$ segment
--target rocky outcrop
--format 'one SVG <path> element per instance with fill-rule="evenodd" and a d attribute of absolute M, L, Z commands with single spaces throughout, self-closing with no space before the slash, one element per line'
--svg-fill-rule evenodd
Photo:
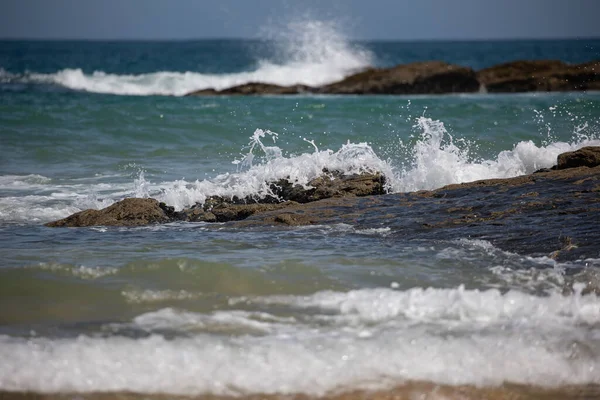
<path fill-rule="evenodd" d="M 329 198 L 338 198 L 350 196 L 360 196 L 379 195 L 385 193 L 385 178 L 380 173 L 368 174 L 345 175 L 337 171 L 324 170 L 322 175 L 310 181 L 306 187 L 298 184 L 291 184 L 286 178 L 270 184 L 271 195 L 260 198 L 248 197 L 241 199 L 236 197 L 228 198 L 217 196 L 211 196 L 202 204 L 197 204 L 178 213 L 171 210 L 174 219 L 192 222 L 224 222 L 241 220 L 258 213 L 279 210 L 302 203 L 307 203 Z"/>
<path fill-rule="evenodd" d="M 556 168 L 560 170 L 563 169 L 581 167 L 587 167 L 592 168 L 600 165 L 600 147 L 594 146 L 588 146 L 572 152 L 563 153 L 558 156 Z"/>
<path fill-rule="evenodd" d="M 306 93 L 331 94 L 422 94 L 469 93 L 482 90 L 494 93 L 508 92 L 600 90 L 600 61 L 596 61 L 573 65 L 555 60 L 536 60 L 532 61 L 516 61 L 498 65 L 475 72 L 470 68 L 438 61 L 429 61 L 400 65 L 390 68 L 370 68 L 351 75 L 340 81 L 318 87 L 313 87 L 302 85 L 284 86 L 255 82 L 248 83 L 217 91 L 211 88 L 191 92 L 187 96 L 242 95 L 282 95 Z"/>
<path fill-rule="evenodd" d="M 324 170 L 323 175 L 311 180 L 306 187 L 291 183 L 283 179 L 269 185 L 273 195 L 262 198 L 251 197 L 243 198 L 226 198 L 218 196 L 209 197 L 203 204 L 196 204 L 179 212 L 172 207 L 153 199 L 128 198 L 101 210 L 85 210 L 63 219 L 45 224 L 49 227 L 117 226 L 136 226 L 177 221 L 196 222 L 227 222 L 245 219 L 255 214 L 284 209 L 302 203 L 306 203 L 328 198 L 337 198 L 351 196 L 362 196 L 385 194 L 385 178 L 379 173 L 371 174 L 345 175 L 340 172 Z"/>
<path fill-rule="evenodd" d="M 500 248 L 522 254 L 550 257 L 560 260 L 572 260 L 588 257 L 597 257 L 600 234 L 597 223 L 600 212 L 600 147 L 586 147 L 577 151 L 563 154 L 558 157 L 560 167 L 513 178 L 493 179 L 450 185 L 431 191 L 377 195 L 385 193 L 385 179 L 379 174 L 343 175 L 338 172 L 324 171 L 323 175 L 311 181 L 311 188 L 282 181 L 271 183 L 272 195 L 261 199 L 209 197 L 205 202 L 180 211 L 151 199 L 126 199 L 103 210 L 87 210 L 46 225 L 51 227 L 104 225 L 111 226 L 133 226 L 176 221 L 223 222 L 239 228 L 325 224 L 348 224 L 358 228 L 385 228 L 393 235 L 410 239 L 445 240 L 449 237 L 466 237 L 488 241 Z"/>
<path fill-rule="evenodd" d="M 70 227 L 93 226 L 138 226 L 159 223 L 165 223 L 171 220 L 166 209 L 166 205 L 150 198 L 143 199 L 137 198 L 127 198 L 102 210 L 85 210 L 74 214 L 66 218 L 45 224 L 49 227 Z"/>
<path fill-rule="evenodd" d="M 255 82 L 252 82 L 235 86 L 218 91 L 214 89 L 205 89 L 192 92 L 185 96 L 237 95 L 283 95 L 315 92 L 314 88 L 304 85 L 282 86 L 271 84 Z"/>
<path fill-rule="evenodd" d="M 324 174 L 310 181 L 307 188 L 300 185 L 292 185 L 288 180 L 281 180 L 275 183 L 271 184 L 271 189 L 278 199 L 302 203 L 306 203 L 321 200 L 327 198 L 336 198 L 350 196 L 358 196 L 379 195 L 385 193 L 385 179 L 383 175 L 379 173 L 371 174 L 349 175 L 344 175 L 336 171 L 332 172 L 324 170 Z"/>
<path fill-rule="evenodd" d="M 503 64 L 484 69 L 477 73 L 477 78 L 488 92 L 523 92 L 546 91 L 567 91 L 600 90 L 600 61 L 592 62 L 583 64 L 571 65 L 555 60 L 540 60 L 536 61 L 517 61 Z"/>
<path fill-rule="evenodd" d="M 385 69 L 370 69 L 348 77 L 338 82 L 321 87 L 316 91 L 326 94 L 433 94 L 475 92 L 479 90 L 479 83 L 473 70 L 469 68 L 438 61 L 428 61 L 408 64 Z"/>

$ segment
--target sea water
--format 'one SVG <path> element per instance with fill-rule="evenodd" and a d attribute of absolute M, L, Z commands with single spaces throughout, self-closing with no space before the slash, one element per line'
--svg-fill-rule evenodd
<path fill-rule="evenodd" d="M 344 96 L 180 97 L 190 91 L 211 87 L 219 89 L 251 81 L 316 85 L 332 82 L 365 67 L 435 59 L 480 68 L 517 59 L 561 59 L 567 62 L 584 62 L 599 58 L 599 40 L 484 42 L 350 42 L 328 21 L 304 21 L 267 40 L 219 40 L 176 42 L 0 42 L 0 390 L 60 393 L 107 391 L 191 395 L 305 394 L 318 395 L 347 390 L 388 388 L 410 381 L 489 387 L 510 383 L 547 387 L 600 384 L 600 298 L 582 294 L 583 284 L 599 279 L 600 251 L 561 264 L 550 257 L 526 254 L 467 237 L 399 239 L 383 218 L 377 226 L 323 225 L 290 228 L 270 227 L 239 229 L 226 224 L 178 223 L 131 228 L 99 227 L 71 229 L 46 228 L 42 224 L 88 208 L 100 209 L 128 196 L 153 197 L 179 209 L 214 196 L 268 195 L 267 181 L 285 178 L 304 186 L 325 168 L 351 173 L 383 172 L 390 192 L 407 192 L 480 179 L 518 176 L 553 166 L 559 153 L 600 143 L 600 93 L 471 94 L 432 96 Z"/>

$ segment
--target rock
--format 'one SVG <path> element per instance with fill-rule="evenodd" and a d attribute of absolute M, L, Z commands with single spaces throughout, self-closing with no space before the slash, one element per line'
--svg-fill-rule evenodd
<path fill-rule="evenodd" d="M 304 85 L 282 86 L 271 84 L 255 82 L 252 82 L 232 87 L 218 91 L 214 89 L 205 89 L 189 93 L 185 96 L 235 95 L 280 95 L 295 94 L 313 92 L 314 88 Z"/>
<path fill-rule="evenodd" d="M 282 86 L 257 82 L 247 83 L 218 91 L 211 88 L 191 92 L 186 96 L 243 95 L 281 95 L 305 93 L 336 94 L 432 94 L 476 92 L 483 88 L 489 92 L 571 91 L 600 90 L 600 60 L 581 64 L 570 65 L 558 60 L 533 60 L 531 61 L 516 61 L 498 65 L 475 72 L 470 68 L 437 61 L 427 61 L 395 66 L 391 68 L 370 68 L 350 76 L 340 81 L 316 88 L 304 85 Z"/>
<path fill-rule="evenodd" d="M 572 152 L 563 153 L 558 156 L 556 169 L 560 170 L 563 169 L 581 167 L 588 167 L 592 168 L 596 166 L 600 165 L 600 146 L 588 146 Z"/>
<path fill-rule="evenodd" d="M 385 190 L 385 179 L 381 173 L 353 175 L 347 176 L 337 171 L 324 170 L 324 175 L 310 181 L 308 189 L 298 185 L 294 185 L 283 179 L 270 185 L 274 195 L 263 198 L 248 197 L 241 199 L 236 197 L 228 198 L 217 196 L 211 196 L 202 204 L 197 204 L 178 212 L 172 207 L 153 199 L 146 199 L 128 198 L 101 210 L 86 210 L 72 215 L 64 219 L 45 224 L 50 227 L 100 226 L 135 226 L 176 221 L 199 222 L 220 222 L 239 221 L 257 213 L 279 210 L 300 203 L 305 203 L 332 197 L 361 196 L 383 194 Z"/>
<path fill-rule="evenodd" d="M 481 70 L 477 74 L 477 78 L 488 92 L 519 92 L 596 90 L 600 90 L 600 62 L 598 61 L 583 64 L 569 65 L 561 61 L 553 60 L 539 60 L 535 61 L 517 61 L 502 64 Z"/>
<path fill-rule="evenodd" d="M 97 226 L 137 226 L 168 222 L 172 219 L 167 215 L 172 209 L 154 199 L 127 198 L 101 210 L 88 209 L 74 214 L 66 218 L 45 224 L 49 227 L 74 227 Z"/>
<path fill-rule="evenodd" d="M 283 209 L 298 204 L 294 202 L 282 202 L 284 203 L 270 204 L 262 204 L 258 203 L 250 204 L 236 204 L 222 205 L 211 210 L 212 214 L 214 214 L 217 222 L 222 222 L 237 221 L 245 219 L 254 214 Z"/>
<path fill-rule="evenodd" d="M 470 68 L 450 64 L 438 61 L 428 61 L 408 64 L 386 69 L 370 69 L 350 76 L 338 82 L 319 88 L 318 93 L 335 94 L 434 94 L 464 92 L 477 92 L 480 86 L 474 71 Z"/>
<path fill-rule="evenodd" d="M 300 185 L 292 185 L 288 180 L 281 180 L 271 185 L 271 190 L 281 199 L 287 201 L 292 201 L 300 203 L 306 203 L 332 197 L 358 196 L 379 195 L 385 193 L 385 179 L 383 175 L 379 173 L 372 174 L 348 175 L 344 175 L 337 171 L 331 172 L 324 170 L 324 174 L 312 180 L 308 184 L 309 188 L 307 189 Z"/>

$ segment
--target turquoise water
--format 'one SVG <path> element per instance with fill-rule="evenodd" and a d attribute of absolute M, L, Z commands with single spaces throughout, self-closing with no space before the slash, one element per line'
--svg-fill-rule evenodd
<path fill-rule="evenodd" d="M 337 79 L 360 67 L 437 58 L 478 68 L 520 58 L 548 58 L 582 63 L 598 57 L 599 40 L 448 43 L 349 42 L 323 25 L 305 37 L 277 42 L 229 41 L 136 43 L 68 42 L 0 42 L 0 359 L 0 390 L 62 392 L 122 391 L 176 394 L 322 393 L 376 385 L 391 386 L 407 380 L 492 386 L 507 382 L 546 386 L 600 383 L 600 300 L 594 295 L 564 294 L 567 286 L 598 279 L 600 250 L 562 264 L 546 256 L 523 254 L 464 236 L 432 240 L 400 238 L 386 223 L 367 228 L 342 224 L 292 228 L 270 227 L 238 229 L 225 224 L 181 223 L 135 228 L 50 229 L 42 224 L 87 208 L 102 208 L 128 196 L 151 196 L 181 209 L 212 195 L 261 194 L 266 180 L 288 177 L 304 183 L 325 167 L 349 172 L 379 170 L 388 176 L 392 193 L 410 191 L 487 178 L 516 176 L 554 165 L 557 154 L 589 144 L 600 145 L 600 93 L 573 93 L 504 95 L 391 96 L 179 97 L 190 90 L 260 79 L 277 83 L 320 82 Z"/>

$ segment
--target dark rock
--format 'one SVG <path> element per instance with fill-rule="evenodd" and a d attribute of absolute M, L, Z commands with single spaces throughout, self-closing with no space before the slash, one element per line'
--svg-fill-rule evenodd
<path fill-rule="evenodd" d="M 482 87 L 489 92 L 571 91 L 600 90 L 600 60 L 581 64 L 570 65 L 558 60 L 533 60 L 531 61 L 516 61 L 498 65 L 475 72 L 470 68 L 454 65 L 439 61 L 429 61 L 400 65 L 390 68 L 370 68 L 347 77 L 340 81 L 316 88 L 303 85 L 282 86 L 257 82 L 247 83 L 218 91 L 211 88 L 191 92 L 187 96 L 244 95 L 281 95 L 305 93 L 338 94 L 433 94 L 478 92 Z"/>
<path fill-rule="evenodd" d="M 572 152 L 562 153 L 557 158 L 557 170 L 580 167 L 588 167 L 592 168 L 596 166 L 600 165 L 600 147 L 596 146 L 588 146 Z"/>
<path fill-rule="evenodd" d="M 73 227 L 96 226 L 134 226 L 147 225 L 157 223 L 165 223 L 171 220 L 159 203 L 156 199 L 127 198 L 108 207 L 101 210 L 85 210 L 72 215 L 66 218 L 45 224 L 49 227 Z M 169 212 L 173 209 L 168 208 Z"/>
<path fill-rule="evenodd" d="M 590 233 L 584 238 L 577 234 L 577 224 L 585 223 L 581 216 L 592 222 L 596 221 L 600 206 L 600 147 L 586 147 L 577 151 L 563 154 L 558 157 L 560 168 L 512 178 L 483 180 L 446 186 L 437 190 L 395 194 L 384 196 L 372 196 L 385 193 L 385 179 L 380 173 L 348 176 L 325 170 L 323 175 L 312 180 L 308 189 L 283 180 L 270 185 L 275 196 L 264 199 L 209 197 L 204 204 L 197 204 L 178 213 L 171 207 L 152 199 L 126 199 L 102 210 L 86 210 L 64 219 L 47 224 L 47 226 L 133 226 L 174 221 L 235 222 L 241 227 L 261 225 L 298 225 L 343 223 L 369 227 L 385 225 L 401 234 L 434 237 L 436 229 L 464 229 L 456 237 L 478 237 L 498 243 L 511 239 L 498 226 L 509 227 L 518 226 L 522 232 L 516 232 L 532 238 L 521 245 L 530 249 L 547 249 L 545 242 L 555 234 L 573 236 L 567 232 L 574 229 L 577 245 L 558 247 L 557 257 L 578 257 L 585 242 L 591 245 L 600 239 L 600 229 L 595 236 Z M 537 224 L 551 230 L 537 232 Z"/>
<path fill-rule="evenodd" d="M 238 95 L 283 95 L 304 93 L 313 92 L 314 88 L 304 85 L 282 86 L 271 84 L 256 82 L 252 82 L 240 85 L 218 91 L 213 89 L 205 89 L 189 93 L 185 96 Z"/>
<path fill-rule="evenodd" d="M 308 189 L 298 185 L 294 185 L 283 179 L 271 185 L 274 195 L 263 198 L 226 198 L 218 196 L 211 196 L 202 204 L 197 204 L 181 211 L 175 211 L 174 207 L 168 206 L 153 199 L 142 199 L 130 198 L 121 201 L 101 210 L 85 210 L 58 221 L 50 222 L 45 226 L 53 227 L 96 226 L 134 226 L 175 221 L 200 222 L 222 222 L 237 221 L 258 213 L 277 210 L 299 203 L 305 203 L 331 197 L 360 196 L 383 194 L 385 190 L 385 179 L 380 173 L 345 176 L 341 172 L 324 170 L 324 175 L 310 181 Z"/>
<path fill-rule="evenodd" d="M 370 69 L 350 76 L 338 82 L 319 88 L 318 93 L 337 94 L 435 94 L 478 91 L 480 86 L 474 71 L 469 68 L 438 61 L 429 61 L 408 64 L 386 69 Z"/>
<path fill-rule="evenodd" d="M 282 202 L 284 203 L 270 204 L 262 204 L 258 203 L 248 204 L 235 204 L 223 205 L 214 208 L 210 211 L 215 215 L 217 222 L 222 222 L 237 221 L 245 219 L 255 214 L 260 213 L 283 209 L 298 204 L 294 202 Z"/>
<path fill-rule="evenodd" d="M 309 188 L 307 189 L 300 185 L 293 185 L 288 181 L 283 179 L 271 185 L 271 189 L 276 196 L 285 201 L 291 200 L 300 203 L 306 203 L 332 197 L 359 196 L 378 195 L 385 193 L 385 179 L 383 175 L 379 173 L 371 174 L 349 175 L 344 175 L 336 171 L 332 172 L 325 170 L 324 174 L 312 180 L 308 184 Z"/>
<path fill-rule="evenodd" d="M 518 61 L 506 63 L 481 70 L 477 74 L 477 78 L 488 92 L 521 92 L 544 91 L 565 91 L 600 90 L 600 62 L 597 61 L 583 64 L 569 65 L 561 61 L 553 60 L 538 60 L 536 61 Z"/>

